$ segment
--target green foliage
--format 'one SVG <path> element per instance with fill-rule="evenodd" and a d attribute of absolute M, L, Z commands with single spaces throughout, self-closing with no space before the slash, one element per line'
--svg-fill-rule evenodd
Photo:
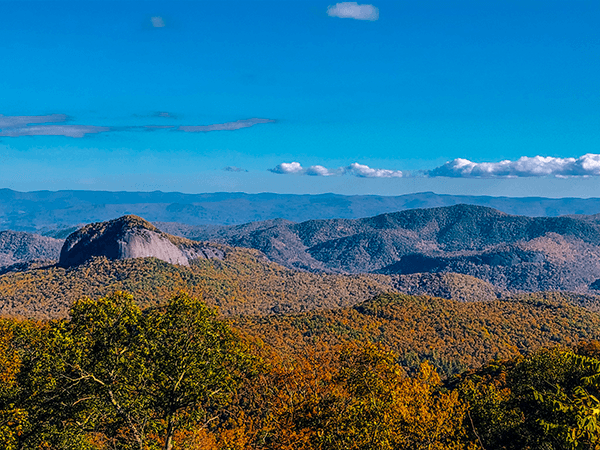
<path fill-rule="evenodd" d="M 117 292 L 98 299 L 82 298 L 71 305 L 70 318 L 51 322 L 0 320 L 0 447 L 9 450 L 169 450 L 184 449 L 207 450 L 419 450 L 466 449 L 507 450 L 586 450 L 599 448 L 600 382 L 600 342 L 574 343 L 581 337 L 598 336 L 599 316 L 555 299 L 531 296 L 524 301 L 506 300 L 467 304 L 434 298 L 385 295 L 351 308 L 280 317 L 238 319 L 237 326 L 267 342 L 241 334 L 220 318 L 215 310 L 200 300 L 181 293 L 153 307 L 142 310 L 133 295 Z M 483 361 L 486 365 L 444 382 L 429 360 L 451 372 Z M 573 347 L 542 348 L 558 340 Z M 488 362 L 496 355 L 505 359 Z"/>
<path fill-rule="evenodd" d="M 597 359 L 579 355 L 564 349 L 554 348 L 537 351 L 525 358 L 489 365 L 477 371 L 463 375 L 458 385 L 462 398 L 469 403 L 473 432 L 481 441 L 486 449 L 540 449 L 557 450 L 570 449 L 575 450 L 599 448 L 600 432 L 597 421 L 600 410 L 598 399 L 600 372 L 600 363 Z"/>
<path fill-rule="evenodd" d="M 231 401 L 232 396 L 243 378 L 252 374 L 255 361 L 225 323 L 217 320 L 216 312 L 203 303 L 184 294 L 172 298 L 163 311 L 156 310 L 150 313 L 146 319 L 146 333 L 150 387 L 144 394 L 150 398 L 151 407 L 166 424 L 165 437 L 166 449 L 170 448 L 175 429 L 192 425 L 206 427 L 219 418 L 222 411 Z"/>
<path fill-rule="evenodd" d="M 597 359 L 565 352 L 563 356 L 566 364 L 571 365 L 571 371 L 577 373 L 576 377 L 569 386 L 556 385 L 554 390 L 545 392 L 534 391 L 534 397 L 541 405 L 550 405 L 556 417 L 549 419 L 539 419 L 539 422 L 547 433 L 555 437 L 556 441 L 563 444 L 567 448 L 579 450 L 590 449 L 600 449 L 600 403 L 598 399 L 600 391 L 600 361 Z"/>
<path fill-rule="evenodd" d="M 1 398 L 3 407 L 0 418 L 5 418 L 5 431 L 0 422 L 0 441 L 8 448 L 27 449 L 31 448 L 74 449 L 96 448 L 98 435 L 109 448 L 132 449 L 172 448 L 175 432 L 191 425 L 202 428 L 217 423 L 241 380 L 252 373 L 255 361 L 237 335 L 203 303 L 184 294 L 172 298 L 163 309 L 142 313 L 131 295 L 119 292 L 99 300 L 81 299 L 71 308 L 71 319 L 52 323 L 28 333 L 24 339 L 27 343 L 15 357 L 21 369 L 16 376 L 9 372 Z M 8 331 L 5 340 L 18 343 Z M 14 383 L 18 392 L 9 391 Z"/>

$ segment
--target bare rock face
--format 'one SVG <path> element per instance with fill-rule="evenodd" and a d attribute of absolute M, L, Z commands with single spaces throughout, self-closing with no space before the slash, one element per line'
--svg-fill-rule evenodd
<path fill-rule="evenodd" d="M 223 249 L 216 245 L 205 244 L 174 236 L 164 233 L 142 218 L 132 215 L 128 215 L 111 221 L 89 224 L 68 236 L 61 250 L 59 266 L 68 267 L 79 265 L 93 258 L 102 256 L 112 260 L 146 257 L 155 257 L 172 264 L 189 265 L 190 260 L 200 258 L 214 258 L 223 259 L 224 255 Z"/>

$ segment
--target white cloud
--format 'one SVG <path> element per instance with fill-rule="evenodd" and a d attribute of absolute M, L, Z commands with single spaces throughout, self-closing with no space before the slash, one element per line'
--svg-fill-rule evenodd
<path fill-rule="evenodd" d="M 276 121 L 271 119 L 257 118 L 250 118 L 252 119 L 247 119 L 224 123 L 199 126 L 181 126 L 177 129 L 186 132 L 199 132 L 222 131 L 231 131 L 249 127 L 253 126 L 257 124 L 271 123 L 275 123 Z"/>
<path fill-rule="evenodd" d="M 303 168 L 300 163 L 296 162 L 290 163 L 282 163 L 269 171 L 280 174 L 300 174 L 312 176 L 339 176 L 347 174 L 363 178 L 396 178 L 404 176 L 403 171 L 383 169 L 374 169 L 358 163 L 354 163 L 346 167 L 342 167 L 335 169 L 330 169 L 320 165 L 311 166 L 307 168 Z"/>
<path fill-rule="evenodd" d="M 369 4 L 364 4 L 360 5 L 356 2 L 342 2 L 328 7 L 327 14 L 332 17 L 345 18 L 350 18 L 360 20 L 367 20 L 374 21 L 379 19 L 379 9 Z"/>
<path fill-rule="evenodd" d="M 304 174 L 311 176 L 328 176 L 339 175 L 341 171 L 337 170 L 331 170 L 326 168 L 326 167 L 319 165 L 315 165 L 307 168 L 304 172 Z"/>
<path fill-rule="evenodd" d="M 54 114 L 39 116 L 5 116 L 0 114 L 0 129 L 10 128 L 21 127 L 25 126 L 29 124 L 48 123 L 64 122 L 68 117 L 64 114 Z"/>
<path fill-rule="evenodd" d="M 506 178 L 551 176 L 560 177 L 583 176 L 600 176 L 600 154 L 587 154 L 577 158 L 561 158 L 537 156 L 533 157 L 522 157 L 515 161 L 507 160 L 496 162 L 475 163 L 466 159 L 458 158 L 425 173 L 430 177 L 452 177 L 475 178 Z"/>
<path fill-rule="evenodd" d="M 110 127 L 78 125 L 39 125 L 33 126 L 4 129 L 0 131 L 0 136 L 5 137 L 38 136 L 61 136 L 77 138 L 81 138 L 88 134 L 92 134 L 110 131 Z"/>
<path fill-rule="evenodd" d="M 298 173 L 303 171 L 303 169 L 300 163 L 296 162 L 291 162 L 293 163 L 282 163 L 278 165 L 274 168 L 269 170 L 274 173 L 283 174 L 287 174 Z"/>
<path fill-rule="evenodd" d="M 354 174 L 355 176 L 367 178 L 399 178 L 404 176 L 403 172 L 398 170 L 380 169 L 375 169 L 368 167 L 370 166 L 354 163 L 346 168 L 346 172 Z"/>
<path fill-rule="evenodd" d="M 156 17 L 151 17 L 151 22 L 153 27 L 160 28 L 165 27 L 165 23 L 163 18 L 159 16 L 154 16 Z"/>

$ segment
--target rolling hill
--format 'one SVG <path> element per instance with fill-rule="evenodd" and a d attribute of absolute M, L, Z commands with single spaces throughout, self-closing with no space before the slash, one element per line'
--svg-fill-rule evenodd
<path fill-rule="evenodd" d="M 558 345 L 572 346 L 581 341 L 600 338 L 600 315 L 573 304 L 569 297 L 559 293 L 523 294 L 510 299 L 468 303 L 425 296 L 410 296 L 402 294 L 386 294 L 353 306 L 328 310 L 319 310 L 283 316 L 241 317 L 235 321 L 236 326 L 265 341 L 285 355 L 302 355 L 322 351 L 327 352 L 341 344 L 353 340 L 364 342 L 380 342 L 397 352 L 401 357 L 402 364 L 410 370 L 416 368 L 422 360 L 429 360 L 448 376 L 466 369 L 478 367 L 494 359 L 506 359 L 530 352 L 539 348 Z"/>
<path fill-rule="evenodd" d="M 0 231 L 0 267 L 4 267 L 16 264 L 29 262 L 37 260 L 57 260 L 63 244 L 63 240 L 22 232 L 10 231 Z"/>
<path fill-rule="evenodd" d="M 341 219 L 313 220 L 299 223 L 283 220 L 273 220 L 226 227 L 182 227 L 176 224 L 159 224 L 162 229 L 193 239 L 214 241 L 236 246 L 258 249 L 270 259 L 287 267 L 316 272 L 401 274 L 454 272 L 474 276 L 491 283 L 498 289 L 534 291 L 545 290 L 562 290 L 586 292 L 600 276 L 600 224 L 594 217 L 531 217 L 510 215 L 490 208 L 470 205 L 401 211 L 362 219 Z"/>
<path fill-rule="evenodd" d="M 164 233 L 143 219 L 135 216 L 125 216 L 115 220 L 87 225 L 68 236 L 64 242 L 58 263 L 46 260 L 44 264 L 31 259 L 34 255 L 56 256 L 57 248 L 63 241 L 42 237 L 39 246 L 55 250 L 33 254 L 24 262 L 3 268 L 0 272 L 0 315 L 48 318 L 64 316 L 72 302 L 84 296 L 99 297 L 117 290 L 124 290 L 139 295 L 144 306 L 154 305 L 181 290 L 197 295 L 204 295 L 209 303 L 219 307 L 223 315 L 256 314 L 277 314 L 352 305 L 386 292 L 403 292 L 433 295 L 465 301 L 496 299 L 502 292 L 485 282 L 469 276 L 450 273 L 397 275 L 313 273 L 289 269 L 270 261 L 260 251 L 214 243 L 198 242 Z M 36 238 L 26 233 L 15 233 L 25 243 Z M 595 297 L 587 296 L 590 308 L 597 303 Z"/>

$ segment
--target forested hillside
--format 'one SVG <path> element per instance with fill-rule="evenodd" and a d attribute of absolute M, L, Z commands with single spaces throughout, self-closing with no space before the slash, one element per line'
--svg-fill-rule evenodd
<path fill-rule="evenodd" d="M 592 217 L 530 217 L 509 215 L 490 208 L 468 205 L 458 205 L 449 207 L 408 210 L 355 220 L 346 219 L 315 220 L 298 223 L 282 220 L 275 220 L 221 228 L 204 228 L 182 227 L 172 224 L 160 224 L 166 230 L 192 239 L 217 241 L 231 245 L 259 249 L 270 259 L 287 267 L 316 272 L 405 274 L 454 272 L 474 276 L 490 283 L 500 289 L 532 291 L 549 290 L 587 291 L 600 276 L 600 224 Z"/>
<path fill-rule="evenodd" d="M 85 296 L 96 298 L 120 290 L 134 293 L 142 307 L 157 305 L 166 297 L 182 291 L 204 298 L 206 302 L 219 308 L 220 313 L 226 316 L 248 314 L 282 314 L 355 305 L 379 294 L 391 292 L 406 292 L 439 296 L 464 301 L 490 301 L 509 294 L 496 291 L 491 285 L 470 276 L 454 274 L 381 275 L 375 274 L 344 275 L 340 274 L 318 274 L 292 270 L 268 261 L 258 251 L 228 247 L 224 254 L 224 259 L 196 259 L 189 266 L 173 265 L 155 258 L 138 258 L 112 261 L 102 257 L 72 268 L 63 268 L 56 265 L 12 271 L 0 275 L 0 317 L 34 317 L 42 319 L 64 317 L 72 303 Z M 600 296 L 583 294 L 556 293 L 557 297 L 592 310 L 600 309 Z"/>
<path fill-rule="evenodd" d="M 446 274 L 453 273 L 472 276 L 492 285 L 488 292 L 556 290 L 589 293 L 597 291 L 600 274 L 600 224 L 594 216 L 568 217 L 538 217 L 512 216 L 489 208 L 465 205 L 404 211 L 362 219 L 315 220 L 299 223 L 278 219 L 230 227 L 195 227 L 170 223 L 160 223 L 160 229 L 141 218 L 131 215 L 110 221 L 91 224 L 69 235 L 60 260 L 61 266 L 74 266 L 99 256 L 115 259 L 154 256 L 165 261 L 185 265 L 197 258 L 222 258 L 219 244 L 257 249 L 270 260 L 291 269 L 317 273 L 374 273 L 393 276 L 398 281 L 397 288 L 409 293 L 442 293 L 422 286 L 430 284 L 417 281 L 425 274 Z M 5 245 L 0 250 L 0 266 L 5 265 L 2 271 L 22 270 L 30 260 L 56 258 L 56 250 L 62 241 L 28 234 L 5 232 Z M 178 237 L 163 232 L 177 233 Z M 430 277 L 431 281 L 441 278 Z"/>
<path fill-rule="evenodd" d="M 63 243 L 62 240 L 42 236 L 23 232 L 7 231 L 0 231 L 0 268 L 20 263 L 30 262 L 37 260 L 57 260 Z"/>
<path fill-rule="evenodd" d="M 578 283 L 595 270 L 596 220 L 592 218 L 535 219 L 510 216 L 492 210 L 461 206 L 451 209 L 411 211 L 356 221 L 292 223 L 280 220 L 241 226 L 241 244 L 258 243 L 273 254 L 297 257 L 296 263 L 305 264 L 289 242 L 304 244 L 306 252 L 331 245 L 331 235 L 342 234 L 338 264 L 363 263 L 390 255 L 396 244 L 420 247 L 422 254 L 409 254 L 377 273 L 350 274 L 292 270 L 270 261 L 260 250 L 196 242 L 163 233 L 141 218 L 130 216 L 85 227 L 68 238 L 59 264 L 32 262 L 6 269 L 0 276 L 0 440 L 0 447 L 9 450 L 166 450 L 187 449 L 216 450 L 523 450 L 597 449 L 600 442 L 600 297 L 588 293 L 550 292 L 512 293 L 502 289 L 521 272 L 525 280 L 538 279 L 538 285 Z M 478 273 L 489 282 L 466 274 L 448 273 L 448 268 Z M 430 273 L 414 273 L 421 263 Z M 446 297 L 401 294 L 397 291 Z"/>
<path fill-rule="evenodd" d="M 475 368 L 493 359 L 504 359 L 552 345 L 574 345 L 581 340 L 600 339 L 600 315 L 573 304 L 576 300 L 559 293 L 519 295 L 511 299 L 467 303 L 425 296 L 411 296 L 400 294 L 383 295 L 351 307 L 280 316 L 256 317 L 243 317 L 236 320 L 237 326 L 264 340 L 274 347 L 292 354 L 324 346 L 328 348 L 350 341 L 382 343 L 399 354 L 401 363 L 408 369 L 415 369 L 421 361 L 428 360 L 447 376 L 468 368 Z"/>
<path fill-rule="evenodd" d="M 71 268 L 54 266 L 24 271 L 11 272 L 0 275 L 0 315 L 7 316 L 46 318 L 64 317 L 72 303 L 85 295 L 94 298 L 110 294 L 117 290 L 124 290 L 135 294 L 142 307 L 160 304 L 161 300 L 182 290 L 194 295 L 203 296 L 208 303 L 219 308 L 223 315 L 254 314 L 277 314 L 356 304 L 380 293 L 394 291 L 394 278 L 381 275 L 357 275 L 353 276 L 318 274 L 293 271 L 268 261 L 259 253 L 253 250 L 229 248 L 223 261 L 216 259 L 197 259 L 188 266 L 175 265 L 153 258 L 140 258 L 112 261 L 105 258 L 95 258 L 84 264 Z"/>
<path fill-rule="evenodd" d="M 78 300 L 70 309 L 69 319 L 47 322 L 0 320 L 0 446 L 7 450 L 61 449 L 94 450 L 130 449 L 275 450 L 446 450 L 595 449 L 600 439 L 600 425 L 597 420 L 600 403 L 600 342 L 577 340 L 598 335 L 598 315 L 541 297 L 532 302 L 460 303 L 422 297 L 384 296 L 337 314 L 292 316 L 278 323 L 237 320 L 235 330 L 202 302 L 183 294 L 159 302 L 164 306 L 141 310 L 131 295 L 117 293 L 103 298 Z M 449 359 L 460 344 L 476 355 L 465 364 L 478 364 L 486 353 L 510 359 L 495 360 L 445 380 L 424 357 L 437 363 Z M 249 337 L 266 326 L 267 343 Z M 538 345 L 577 341 L 576 346 L 543 348 Z M 408 346 L 415 346 L 412 364 L 406 364 Z M 426 354 L 434 348 L 441 350 L 437 359 Z M 526 321 L 520 332 L 517 313 Z M 477 318 L 480 312 L 488 312 L 491 319 Z M 294 335 L 304 337 L 289 346 Z M 503 326 L 498 315 L 510 318 Z M 431 346 L 420 339 L 430 336 Z M 404 351 L 400 355 L 386 344 Z"/>

